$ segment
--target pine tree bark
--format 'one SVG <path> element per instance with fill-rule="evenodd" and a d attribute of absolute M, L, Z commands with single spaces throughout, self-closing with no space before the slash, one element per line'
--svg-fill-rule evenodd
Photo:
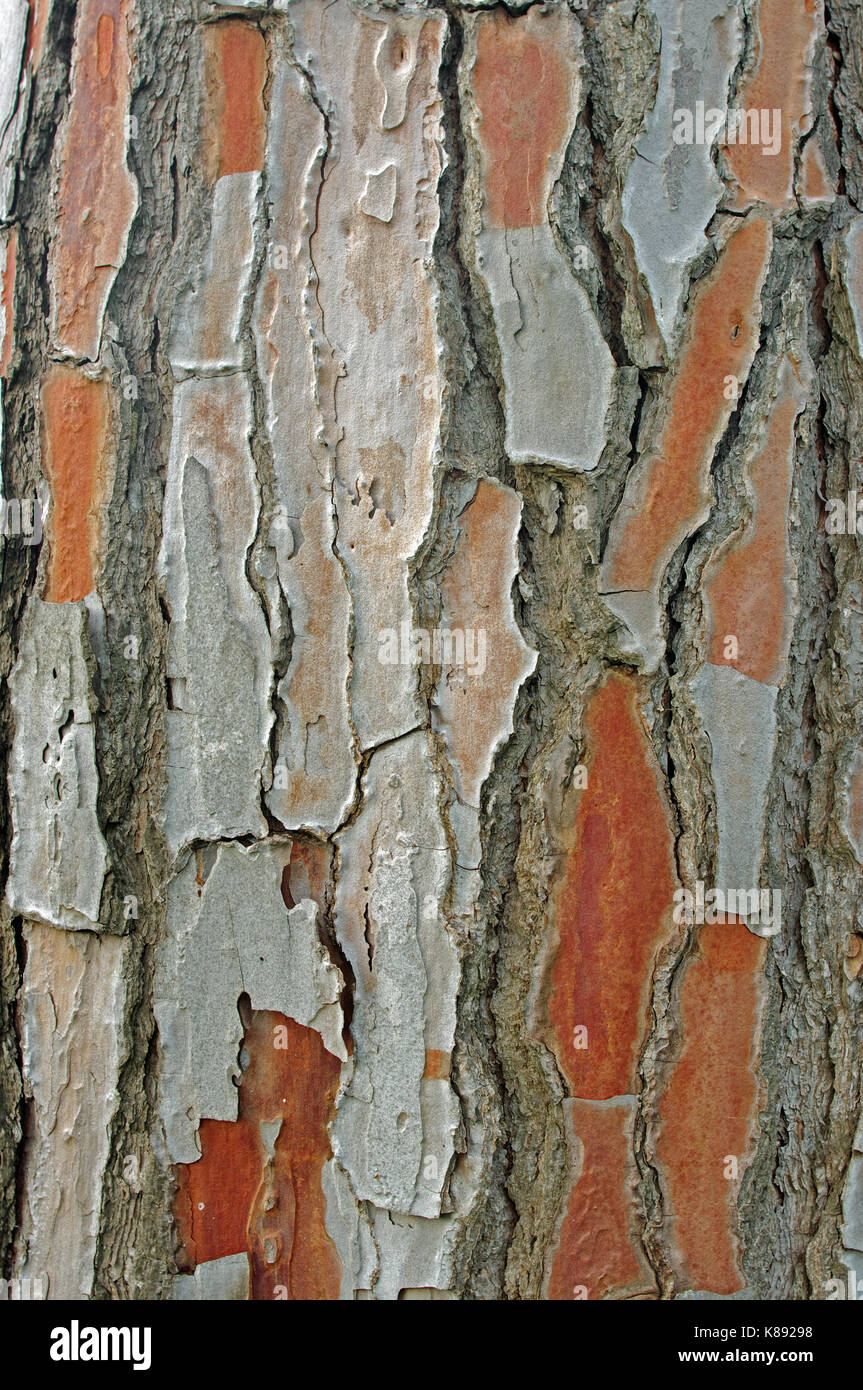
<path fill-rule="evenodd" d="M 3 528 L 0 868 L 0 1257 L 7 1295 L 71 1299 L 798 1299 L 846 1298 L 863 1280 L 863 879 L 863 585 L 857 500 L 863 440 L 863 13 L 862 0 L 597 0 L 524 4 L 352 4 L 347 0 L 0 0 L 0 216 Z"/>

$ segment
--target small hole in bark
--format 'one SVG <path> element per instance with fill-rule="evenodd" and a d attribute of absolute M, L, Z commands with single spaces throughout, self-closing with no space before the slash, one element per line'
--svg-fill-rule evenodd
<path fill-rule="evenodd" d="M 403 36 L 397 35 L 394 39 L 392 53 L 393 68 L 397 71 L 407 63 L 409 58 L 409 51 L 408 46 Z"/>

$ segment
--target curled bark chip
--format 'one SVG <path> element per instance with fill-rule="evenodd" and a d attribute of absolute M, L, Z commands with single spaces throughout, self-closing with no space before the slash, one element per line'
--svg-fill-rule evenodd
<path fill-rule="evenodd" d="M 0 0 L 0 735 L 5 790 L 0 815 L 0 1297 L 101 1302 L 516 1300 L 662 1303 L 858 1299 L 863 1291 L 863 34 L 857 0 L 80 0 Z"/>

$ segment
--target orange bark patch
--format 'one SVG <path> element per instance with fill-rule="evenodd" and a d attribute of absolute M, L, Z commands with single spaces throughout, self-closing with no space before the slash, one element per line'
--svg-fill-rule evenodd
<path fill-rule="evenodd" d="M 667 555 L 684 536 L 708 500 L 709 467 L 715 448 L 736 404 L 733 398 L 726 398 L 727 377 L 745 380 L 758 340 L 760 316 L 760 286 L 769 256 L 770 228 L 766 216 L 752 215 L 732 233 L 714 269 L 695 292 L 689 331 L 678 371 L 670 385 L 665 423 L 656 449 L 646 464 L 638 502 L 610 546 L 608 590 L 649 590 L 659 583 Z"/>
<path fill-rule="evenodd" d="M 758 29 L 760 37 L 760 58 L 753 76 L 738 95 L 736 106 L 750 112 L 769 112 L 773 131 L 773 113 L 778 110 L 781 127 L 781 146 L 777 153 L 769 154 L 763 141 L 729 144 L 724 147 L 726 163 L 740 186 L 741 204 L 755 198 L 779 210 L 792 200 L 795 144 L 808 127 L 805 119 L 810 113 L 810 66 L 813 44 L 820 27 L 820 0 L 797 0 L 791 5 L 785 0 L 759 0 Z"/>
<path fill-rule="evenodd" d="M 743 1287 L 736 1254 L 736 1199 L 756 1118 L 757 1087 L 754 1069 L 757 1054 L 761 1004 L 761 981 L 767 944 L 742 925 L 723 924 L 700 927 L 696 954 L 686 966 L 680 1000 L 680 1030 L 684 1047 L 659 1102 L 660 1131 L 657 1150 L 669 1203 L 672 1235 L 677 1250 L 683 1287 L 729 1295 Z M 739 1179 L 724 1177 L 729 1158 L 737 1159 Z"/>
<path fill-rule="evenodd" d="M 47 602 L 66 602 L 80 600 L 94 588 L 98 565 L 100 514 L 107 460 L 111 410 L 109 386 L 105 381 L 90 379 L 76 369 L 55 366 L 48 371 L 41 389 L 44 467 L 51 489 L 51 544 L 45 598 Z"/>
<path fill-rule="evenodd" d="M 180 1267 L 191 1272 L 198 1264 L 246 1251 L 248 1247 L 248 1213 L 261 1176 L 260 1139 L 255 1125 L 247 1121 L 233 1123 L 204 1119 L 198 1129 L 203 1157 L 195 1164 L 177 1166 L 178 1190 L 175 1199 L 175 1215 L 182 1242 Z"/>
<path fill-rule="evenodd" d="M 820 146 L 815 138 L 808 140 L 803 153 L 802 166 L 802 193 L 805 201 L 815 203 L 831 201 L 835 196 L 836 190 L 829 177 Z"/>
<path fill-rule="evenodd" d="M 795 422 L 804 402 L 791 384 L 795 380 L 790 366 L 786 368 L 784 389 L 772 412 L 766 444 L 753 463 L 751 479 L 754 496 L 754 519 L 744 539 L 725 552 L 706 583 L 706 599 L 709 616 L 709 661 L 716 665 L 731 665 L 756 681 L 779 685 L 785 673 L 790 636 L 790 562 L 787 527 L 795 442 Z M 732 660 L 724 656 L 726 635 L 737 637 L 738 659 Z"/>
<path fill-rule="evenodd" d="M 129 98 L 129 56 L 127 32 L 127 0 L 83 0 L 79 12 L 72 63 L 72 95 L 63 139 L 52 248 L 55 327 L 60 346 L 77 356 L 94 359 L 98 356 L 105 300 L 125 253 L 127 237 L 137 203 L 136 188 L 126 166 L 126 122 Z"/>
<path fill-rule="evenodd" d="M 434 1049 L 427 1049 L 425 1055 L 425 1067 L 422 1079 L 431 1080 L 449 1080 L 451 1065 L 451 1053 Z"/>
<path fill-rule="evenodd" d="M 633 1115 L 632 1102 L 620 1101 L 609 1104 L 575 1101 L 571 1103 L 571 1129 L 583 1155 L 578 1175 L 572 1188 L 551 1263 L 547 1297 L 551 1300 L 597 1299 L 655 1293 L 656 1289 L 636 1234 L 634 1193 L 636 1180 L 632 1131 Z"/>
<path fill-rule="evenodd" d="M 341 1264 L 325 1225 L 325 1200 L 321 1185 L 322 1168 L 331 1155 L 327 1126 L 333 1117 L 341 1063 L 326 1050 L 318 1033 L 275 1012 L 246 1010 L 244 1047 L 250 1059 L 239 1088 L 239 1114 L 236 1122 L 202 1120 L 199 1132 L 203 1157 L 195 1164 L 176 1166 L 178 1188 L 174 1210 L 180 1245 L 179 1266 L 187 1270 L 207 1261 L 247 1250 L 251 1266 L 251 1297 L 257 1301 L 286 1295 L 289 1299 L 336 1300 L 340 1292 Z"/>
<path fill-rule="evenodd" d="M 309 839 L 294 838 L 291 844 L 290 857 L 282 887 L 283 896 L 289 909 L 303 898 L 311 898 L 322 911 L 326 911 L 326 897 L 330 871 L 330 851 L 326 845 Z"/>
<path fill-rule="evenodd" d="M 614 676 L 592 696 L 585 718 L 589 753 L 588 784 L 578 801 L 571 849 L 554 909 L 559 945 L 551 968 L 547 1013 L 552 1045 L 574 1097 L 603 1099 L 636 1091 L 636 1060 L 647 1022 L 652 962 L 669 929 L 674 888 L 673 839 L 660 773 L 637 711 L 637 684 L 629 678 Z"/>
<path fill-rule="evenodd" d="M 551 186 L 552 164 L 569 135 L 574 117 L 571 93 L 572 78 L 558 42 L 559 26 L 555 19 L 545 24 L 530 11 L 526 17 L 512 19 L 500 8 L 480 20 L 472 87 L 480 116 L 479 137 L 485 158 L 484 189 L 486 200 L 486 225 L 493 228 L 512 228 L 543 224 L 547 217 L 547 201 Z"/>
<path fill-rule="evenodd" d="M 0 294 L 0 345 L 0 377 L 6 378 L 11 359 L 14 341 L 13 297 L 16 268 L 17 244 L 17 229 L 13 227 L 7 233 L 5 245 L 5 256 L 2 274 L 2 294 Z"/>
<path fill-rule="evenodd" d="M 44 40 L 44 34 L 50 6 L 50 0 L 29 0 L 30 16 L 30 22 L 24 59 L 25 64 L 29 64 L 33 72 L 37 71 L 41 58 Z"/>
<path fill-rule="evenodd" d="M 229 20 L 207 26 L 204 33 L 205 53 L 205 83 L 207 118 L 205 141 L 208 147 L 208 168 L 213 180 L 227 175 L 262 170 L 264 162 L 266 127 L 263 92 L 267 76 L 266 43 L 258 28 L 239 20 Z"/>

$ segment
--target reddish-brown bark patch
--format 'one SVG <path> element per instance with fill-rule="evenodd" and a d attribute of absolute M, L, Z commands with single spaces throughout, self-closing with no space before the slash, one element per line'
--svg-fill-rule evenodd
<path fill-rule="evenodd" d="M 670 386 L 666 416 L 656 448 L 646 464 L 637 505 L 609 547 L 605 590 L 648 590 L 658 585 L 669 551 L 683 538 L 708 499 L 709 469 L 715 446 L 736 404 L 730 379 L 745 380 L 757 344 L 760 324 L 760 287 L 770 250 L 770 229 L 767 217 L 753 214 L 732 233 L 714 268 L 695 291 L 687 339 L 682 350 L 680 365 Z"/>
<path fill-rule="evenodd" d="M 261 1177 L 260 1141 L 256 1125 L 248 1120 L 235 1123 L 204 1119 L 198 1131 L 203 1157 L 195 1164 L 177 1166 L 178 1191 L 175 1200 L 175 1215 L 181 1242 L 180 1268 L 192 1271 L 199 1264 L 248 1250 L 248 1214 Z"/>
<path fill-rule="evenodd" d="M 836 196 L 836 189 L 829 176 L 820 145 L 816 139 L 812 138 L 807 143 L 803 151 L 802 164 L 802 196 L 807 202 L 814 203 L 830 202 Z"/>
<path fill-rule="evenodd" d="M 106 381 L 90 379 L 77 369 L 55 366 L 50 369 L 42 384 L 43 446 L 44 469 L 51 488 L 51 541 L 45 597 L 48 602 L 78 601 L 94 589 L 98 567 L 100 516 L 108 454 L 111 412 L 110 387 Z"/>
<path fill-rule="evenodd" d="M 486 201 L 486 225 L 492 228 L 512 228 L 543 224 L 547 218 L 547 201 L 550 190 L 550 165 L 569 135 L 573 117 L 571 106 L 571 76 L 557 38 L 559 31 L 555 23 L 545 27 L 528 17 L 511 18 L 500 8 L 480 20 L 471 88 L 480 114 L 479 136 L 485 157 L 484 190 Z"/>
<path fill-rule="evenodd" d="M 6 235 L 5 256 L 2 277 L 2 292 L 0 292 L 0 327 L 2 327 L 2 341 L 0 341 L 0 377 L 6 377 L 10 363 L 14 342 L 14 326 L 13 301 L 17 252 L 17 228 L 11 227 Z"/>
<path fill-rule="evenodd" d="M 705 583 L 709 641 L 708 661 L 716 665 L 730 665 L 755 680 L 776 685 L 782 682 L 787 662 L 791 622 L 791 592 L 790 559 L 787 529 L 795 443 L 795 423 L 804 401 L 793 388 L 792 370 L 789 366 L 785 386 L 771 413 L 766 443 L 752 464 L 751 479 L 754 502 L 753 521 L 745 534 L 724 553 Z M 738 657 L 734 660 L 725 656 L 726 638 L 732 634 L 737 640 Z"/>
<path fill-rule="evenodd" d="M 127 27 L 128 0 L 83 0 L 79 8 L 72 62 L 72 94 L 62 139 L 52 255 L 55 326 L 60 347 L 76 356 L 93 359 L 98 356 L 105 297 L 125 254 L 126 241 L 137 203 L 136 188 L 126 166 L 127 119 L 129 98 L 129 53 Z"/>
<path fill-rule="evenodd" d="M 633 1102 L 624 1100 L 602 1104 L 580 1101 L 571 1102 L 570 1127 L 573 1148 L 582 1154 L 551 1261 L 547 1295 L 550 1300 L 596 1300 L 608 1297 L 649 1296 L 657 1291 L 638 1240 L 635 1203 L 636 1170 L 633 1155 Z"/>
<path fill-rule="evenodd" d="M 584 720 L 588 746 L 588 785 L 580 795 L 561 887 L 555 897 L 554 916 L 559 944 L 549 973 L 546 1009 L 551 1043 L 573 1096 L 598 1100 L 635 1092 L 637 1057 L 647 1024 L 652 963 L 669 931 L 674 890 L 673 839 L 660 772 L 638 713 L 636 681 L 614 675 L 591 697 Z"/>
<path fill-rule="evenodd" d="M 738 1264 L 736 1200 L 756 1119 L 757 1087 L 755 1075 L 766 942 L 753 935 L 743 924 L 729 923 L 699 927 L 696 952 L 685 968 L 680 1001 L 680 1033 L 684 1046 L 658 1103 L 660 1126 L 657 1150 L 670 1216 L 670 1226 L 682 1287 L 730 1295 L 744 1287 Z M 730 1157 L 737 1159 L 738 1179 L 724 1176 Z"/>
<path fill-rule="evenodd" d="M 426 1049 L 423 1079 L 428 1080 L 448 1080 L 450 1076 L 451 1064 L 451 1053 L 435 1049 Z"/>
<path fill-rule="evenodd" d="M 312 899 L 323 913 L 326 909 L 326 898 L 330 872 L 331 850 L 325 845 L 311 839 L 293 837 L 286 879 L 283 883 L 283 895 L 288 892 L 292 901 L 285 903 L 289 908 L 306 897 Z"/>
<path fill-rule="evenodd" d="M 795 149 L 798 140 L 808 127 L 806 119 L 810 111 L 810 65 L 814 41 L 820 26 L 820 0 L 760 0 L 757 17 L 760 52 L 758 64 L 751 78 L 738 94 L 736 106 L 749 111 L 765 111 L 781 113 L 781 146 L 776 154 L 767 153 L 764 142 L 727 144 L 723 151 L 727 165 L 739 184 L 742 205 L 754 199 L 779 210 L 792 200 Z"/>
<path fill-rule="evenodd" d="M 195 1164 L 176 1166 L 178 1188 L 174 1210 L 180 1248 L 178 1264 L 187 1270 L 209 1260 L 248 1251 L 251 1268 L 250 1296 L 257 1300 L 274 1298 L 336 1300 L 341 1288 L 341 1263 L 325 1226 L 325 1200 L 321 1183 L 323 1165 L 332 1157 L 327 1126 L 333 1117 L 341 1063 L 326 1050 L 317 1031 L 300 1025 L 276 1012 L 244 1010 L 244 1047 L 250 1060 L 239 1087 L 239 1109 L 237 1122 L 202 1120 L 199 1132 L 203 1157 Z"/>
<path fill-rule="evenodd" d="M 50 0 L 29 0 L 30 18 L 24 58 L 25 63 L 30 65 L 33 72 L 37 70 L 41 59 L 44 40 L 44 36 L 50 5 Z"/>
<path fill-rule="evenodd" d="M 266 44 L 262 34 L 257 28 L 241 20 L 228 20 L 207 26 L 204 32 L 206 116 L 205 139 L 209 172 L 212 180 L 227 175 L 261 170 L 265 161 L 266 120 L 263 97 L 267 76 Z"/>

